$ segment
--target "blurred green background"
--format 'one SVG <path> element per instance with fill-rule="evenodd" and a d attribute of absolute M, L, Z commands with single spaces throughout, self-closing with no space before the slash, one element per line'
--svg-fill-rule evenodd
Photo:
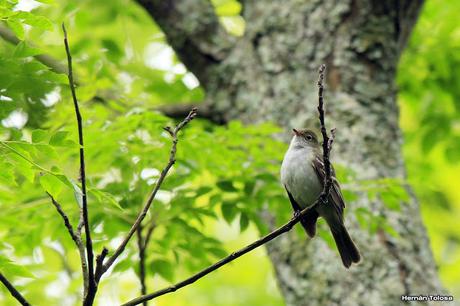
<path fill-rule="evenodd" d="M 127 230 L 144 198 L 167 159 L 170 141 L 160 128 L 174 122 L 155 111 L 159 105 L 178 103 L 199 103 L 205 96 L 197 80 L 176 58 L 161 32 L 143 10 L 128 0 L 40 1 L 12 1 L 0 0 L 1 25 L 10 29 L 21 41 L 17 46 L 0 38 L 0 134 L 1 138 L 0 215 L 0 267 L 31 300 L 50 305 L 73 305 L 78 301 L 81 284 L 78 256 L 43 190 L 51 192 L 63 205 L 75 223 L 78 217 L 73 188 L 77 179 L 77 152 L 74 116 L 65 75 L 56 73 L 31 56 L 46 53 L 64 64 L 65 57 L 60 23 L 66 23 L 79 84 L 78 95 L 85 120 L 91 211 L 91 223 L 94 227 L 96 251 L 104 245 L 115 246 L 118 237 Z M 265 199 L 270 197 L 270 209 L 277 210 L 278 224 L 290 217 L 290 210 L 278 181 L 278 169 L 286 144 L 265 140 L 281 130 L 269 124 L 245 127 L 233 121 L 227 127 L 216 126 L 204 120 L 196 120 L 184 132 L 179 145 L 178 163 L 163 187 L 161 195 L 147 221 L 156 224 L 147 259 L 148 287 L 152 291 L 187 276 L 228 253 L 245 245 L 267 231 L 256 215 Z M 458 18 L 460 2 L 428 0 L 400 62 L 398 72 L 400 123 L 405 139 L 403 147 L 409 181 L 421 203 L 423 217 L 443 283 L 454 296 L 460 296 L 460 195 L 458 191 L 460 166 L 460 25 Z M 187 288 L 159 299 L 154 305 L 283 305 L 270 264 L 263 248 L 247 255 Z M 99 305 L 115 304 L 139 295 L 136 243 L 132 243 L 129 252 L 102 283 L 98 297 Z M 244 34 L 244 21 L 239 15 L 241 8 L 237 1 L 213 0 L 215 8 L 227 30 L 236 36 Z M 0 290 L 0 305 L 10 305 L 12 301 L 2 286 Z"/>

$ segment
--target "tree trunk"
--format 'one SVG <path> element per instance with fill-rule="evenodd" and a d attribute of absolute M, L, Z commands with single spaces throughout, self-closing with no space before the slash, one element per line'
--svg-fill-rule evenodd
<path fill-rule="evenodd" d="M 199 79 L 207 94 L 207 103 L 216 121 L 238 119 L 248 123 L 272 121 L 287 129 L 317 126 L 317 69 L 322 62 L 328 66 L 326 92 L 327 124 L 338 129 L 333 151 L 333 160 L 356 171 L 358 180 L 385 178 L 405 178 L 405 169 L 401 152 L 402 136 L 398 126 L 395 77 L 398 60 L 421 8 L 423 1 L 327 0 L 243 1 L 243 16 L 246 21 L 245 36 L 235 41 L 225 33 L 219 25 L 208 0 L 159 0 L 155 1 L 139 1 L 156 20 L 180 58 Z M 268 252 L 275 268 L 278 283 L 287 305 L 400 305 L 400 295 L 436 294 L 444 292 L 439 280 L 426 233 L 419 212 L 419 206 L 413 195 L 400 211 L 388 210 L 380 199 L 369 199 L 364 192 L 357 200 L 347 205 L 346 224 L 360 249 L 363 257 L 362 263 L 347 270 L 343 268 L 336 250 L 331 250 L 321 238 L 309 240 L 294 233 L 285 235 L 268 245 Z M 388 235 L 382 228 L 373 234 L 358 227 L 354 212 L 358 207 L 366 207 L 376 216 L 384 217 L 398 234 L 398 238 Z"/>

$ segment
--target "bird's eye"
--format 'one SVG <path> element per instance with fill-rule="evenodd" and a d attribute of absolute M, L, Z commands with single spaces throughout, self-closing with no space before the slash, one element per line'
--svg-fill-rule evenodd
<path fill-rule="evenodd" d="M 306 139 L 309 141 L 310 141 L 314 138 L 310 135 L 306 135 Z"/>

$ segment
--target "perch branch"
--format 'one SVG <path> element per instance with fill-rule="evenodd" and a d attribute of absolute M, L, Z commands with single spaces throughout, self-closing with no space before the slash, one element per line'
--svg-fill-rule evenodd
<path fill-rule="evenodd" d="M 80 164 L 80 176 L 82 191 L 82 212 L 83 222 L 83 226 L 85 230 L 87 260 L 88 266 L 88 290 L 87 294 L 84 298 L 84 305 L 91 305 L 95 295 L 97 288 L 96 282 L 94 276 L 94 258 L 90 227 L 89 223 L 87 202 L 86 183 L 85 162 L 84 149 L 83 130 L 82 117 L 79 108 L 78 101 L 76 96 L 75 85 L 73 76 L 72 59 L 68 42 L 67 33 L 63 22 L 62 27 L 64 35 L 65 50 L 67 55 L 68 71 L 68 79 L 74 105 L 78 128 Z"/>
<path fill-rule="evenodd" d="M 181 122 L 173 129 L 169 127 L 163 128 L 172 136 L 172 144 L 169 157 L 169 161 L 165 167 L 161 172 L 160 176 L 148 198 L 131 228 L 126 236 L 120 244 L 115 251 L 100 268 L 99 272 L 96 276 L 96 281 L 100 281 L 99 280 L 103 273 L 105 273 L 115 261 L 122 253 L 133 235 L 136 231 L 145 217 L 156 195 L 162 184 L 170 169 L 175 163 L 176 150 L 178 141 L 178 132 L 190 122 L 196 116 L 197 110 L 195 107 L 189 113 L 185 119 Z"/>
<path fill-rule="evenodd" d="M 29 306 L 31 305 L 19 292 L 6 278 L 1 272 L 0 275 L 0 283 L 1 281 L 10 293 L 21 305 L 25 306 Z"/>
<path fill-rule="evenodd" d="M 304 209 L 298 214 L 294 216 L 291 220 L 282 226 L 256 241 L 237 251 L 224 258 L 190 277 L 174 285 L 154 292 L 149 294 L 143 295 L 125 303 L 121 306 L 131 306 L 140 304 L 144 302 L 178 290 L 193 283 L 212 272 L 251 251 L 265 244 L 283 234 L 289 231 L 311 210 L 321 203 L 325 203 L 330 191 L 330 187 L 332 184 L 331 172 L 329 158 L 329 154 L 332 147 L 332 138 L 329 138 L 326 131 L 325 124 L 323 106 L 323 84 L 325 65 L 322 65 L 319 72 L 320 76 L 318 83 L 319 89 L 319 104 L 318 108 L 319 112 L 319 117 L 323 139 L 323 159 L 329 163 L 325 162 L 326 180 L 321 194 L 317 199 L 312 206 Z"/>
<path fill-rule="evenodd" d="M 331 130 L 332 137 L 330 139 L 328 135 L 325 124 L 324 99 L 323 95 L 324 89 L 324 77 L 326 68 L 326 64 L 322 64 L 319 69 L 319 78 L 317 83 L 318 89 L 318 107 L 317 107 L 319 115 L 320 127 L 323 140 L 322 144 L 323 154 L 323 158 L 325 170 L 325 174 L 324 183 L 325 188 L 321 194 L 322 200 L 326 203 L 328 198 L 329 190 L 332 184 L 331 175 L 331 169 L 329 155 L 331 147 L 333 142 L 334 130 Z"/>

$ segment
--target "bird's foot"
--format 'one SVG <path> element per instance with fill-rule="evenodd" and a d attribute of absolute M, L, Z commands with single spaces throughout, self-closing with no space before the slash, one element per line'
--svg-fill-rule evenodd
<path fill-rule="evenodd" d="M 295 210 L 293 214 L 293 218 L 295 219 L 299 217 L 301 215 L 301 211 L 299 210 Z"/>

